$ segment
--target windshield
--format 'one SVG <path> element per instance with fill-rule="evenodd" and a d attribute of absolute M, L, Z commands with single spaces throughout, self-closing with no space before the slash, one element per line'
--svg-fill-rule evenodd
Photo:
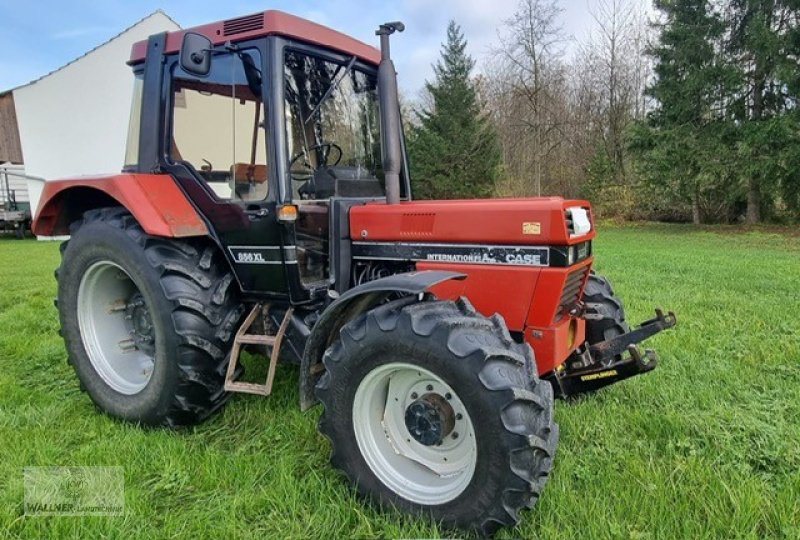
<path fill-rule="evenodd" d="M 295 51 L 288 51 L 285 58 L 285 96 L 287 140 L 294 197 L 302 199 L 323 199 L 339 193 L 338 186 L 349 183 L 378 185 L 383 176 L 382 171 L 377 87 L 375 75 L 366 73 L 355 67 L 352 58 L 339 63 Z"/>

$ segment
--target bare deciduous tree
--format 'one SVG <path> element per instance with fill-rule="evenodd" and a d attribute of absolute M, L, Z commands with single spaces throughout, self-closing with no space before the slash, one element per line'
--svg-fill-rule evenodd
<path fill-rule="evenodd" d="M 521 0 L 516 12 L 506 23 L 506 31 L 500 35 L 501 46 L 495 51 L 496 63 L 493 95 L 497 100 L 499 131 L 504 142 L 504 154 L 508 177 L 515 179 L 505 187 L 511 194 L 524 194 L 532 192 L 539 195 L 543 192 L 547 158 L 563 143 L 563 103 L 559 103 L 564 84 L 564 70 L 561 61 L 564 39 L 558 19 L 562 11 L 555 0 Z"/>
<path fill-rule="evenodd" d="M 493 53 L 493 62 L 487 76 L 487 104 L 501 140 L 505 175 L 499 191 L 503 195 L 531 195 L 554 194 L 576 196 L 581 194 L 589 163 L 598 151 L 603 152 L 613 169 L 612 181 L 625 184 L 626 172 L 625 131 L 632 120 L 645 115 L 644 89 L 648 75 L 648 62 L 644 54 L 647 28 L 642 4 L 633 0 L 595 0 L 591 8 L 594 20 L 592 33 L 586 41 L 571 47 L 572 57 L 565 59 L 566 40 L 559 22 L 562 10 L 556 0 L 520 0 L 517 10 L 500 33 L 500 45 Z"/>
<path fill-rule="evenodd" d="M 579 61 L 584 63 L 583 84 L 590 79 L 598 95 L 595 125 L 601 129 L 595 134 L 610 168 L 610 180 L 617 184 L 627 184 L 627 164 L 625 144 L 625 133 L 632 121 L 643 117 L 645 112 L 644 91 L 648 75 L 649 67 L 644 53 L 647 29 L 640 3 L 633 0 L 597 0 L 591 9 L 594 25 L 589 38 L 580 48 Z"/>

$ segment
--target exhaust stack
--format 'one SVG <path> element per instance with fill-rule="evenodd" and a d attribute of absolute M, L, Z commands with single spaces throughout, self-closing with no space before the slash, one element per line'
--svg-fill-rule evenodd
<path fill-rule="evenodd" d="M 382 141 L 383 163 L 387 204 L 398 204 L 400 197 L 400 173 L 402 161 L 402 152 L 400 135 L 401 131 L 397 82 L 395 67 L 391 59 L 389 37 L 395 31 L 400 32 L 404 31 L 404 23 L 398 22 L 383 23 L 375 33 L 380 37 L 381 59 L 378 69 L 378 77 L 379 105 L 382 130 Z"/>

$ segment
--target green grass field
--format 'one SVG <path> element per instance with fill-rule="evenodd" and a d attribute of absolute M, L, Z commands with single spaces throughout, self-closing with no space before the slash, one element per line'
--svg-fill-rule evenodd
<path fill-rule="evenodd" d="M 557 403 L 556 417 L 562 429 L 555 469 L 540 501 L 517 529 L 503 532 L 500 537 L 551 538 L 800 538 L 800 237 L 774 233 L 655 226 L 605 227 L 596 243 L 596 269 L 612 279 L 632 321 L 647 319 L 656 305 L 676 311 L 679 327 L 650 341 L 660 354 L 661 364 L 654 373 L 628 381 L 572 404 Z M 1 239 L 0 244 L 0 535 L 45 538 L 69 536 L 122 538 L 189 537 L 343 538 L 428 537 L 452 535 L 431 523 L 382 512 L 365 505 L 327 464 L 329 445 L 315 430 L 319 409 L 301 415 L 297 407 L 296 368 L 281 366 L 273 397 L 236 396 L 222 414 L 195 429 L 184 431 L 148 430 L 116 422 L 97 412 L 86 395 L 80 392 L 58 333 L 53 272 L 59 261 L 57 244 Z M 25 517 L 23 510 L 23 468 L 52 465 L 119 465 L 125 469 L 125 513 L 118 517 Z"/>

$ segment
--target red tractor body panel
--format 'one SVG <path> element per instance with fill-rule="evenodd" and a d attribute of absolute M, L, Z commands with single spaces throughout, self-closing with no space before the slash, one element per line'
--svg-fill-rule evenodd
<path fill-rule="evenodd" d="M 498 313 L 502 315 L 510 331 L 521 333 L 534 350 L 539 374 L 549 373 L 564 361 L 585 339 L 585 323 L 583 319 L 566 316 L 556 321 L 555 313 L 560 303 L 565 281 L 571 272 L 579 271 L 587 275 L 592 261 L 591 257 L 579 264 L 579 268 L 502 268 L 486 265 L 420 262 L 416 264 L 417 270 L 443 270 L 460 272 L 468 276 L 464 281 L 449 281 L 433 287 L 429 290 L 439 298 L 454 300 L 461 296 L 466 296 L 478 311 L 487 315 Z"/>
<path fill-rule="evenodd" d="M 565 209 L 576 206 L 590 208 L 590 204 L 583 200 L 567 200 L 557 197 L 550 198 L 429 201 L 414 201 L 391 205 L 380 202 L 353 208 L 350 213 L 350 231 L 352 240 L 367 241 L 407 241 L 518 245 L 571 245 L 593 239 L 595 235 L 594 230 L 583 236 L 570 238 L 565 224 Z"/>
<path fill-rule="evenodd" d="M 143 174 L 119 174 L 115 175 L 58 180 L 45 183 L 32 229 L 36 235 L 49 236 L 69 234 L 69 226 L 72 221 L 79 219 L 84 211 L 112 202 L 129 210 L 147 234 L 166 237 L 187 237 L 208 235 L 208 229 L 185 195 L 169 175 Z"/>
<path fill-rule="evenodd" d="M 583 235 L 570 235 L 565 221 L 565 209 L 572 207 L 590 208 L 589 202 L 581 200 L 567 200 L 555 198 L 438 201 L 415 201 L 392 205 L 373 203 L 352 208 L 350 212 L 350 238 L 357 242 L 381 242 L 515 246 L 570 246 L 587 242 L 595 237 L 594 229 Z M 577 263 L 561 267 L 541 266 L 484 264 L 432 261 L 417 261 L 417 270 L 446 270 L 467 274 L 465 281 L 447 281 L 430 289 L 438 297 L 452 300 L 465 295 L 478 310 L 486 315 L 500 313 L 511 331 L 520 333 L 535 351 L 538 370 L 542 374 L 550 372 L 563 362 L 585 339 L 585 321 L 559 309 L 564 305 L 579 299 L 593 260 L 591 255 Z"/>
<path fill-rule="evenodd" d="M 216 45 L 253 39 L 271 35 L 278 35 L 288 38 L 326 47 L 348 55 L 352 55 L 365 62 L 376 65 L 380 62 L 380 51 L 373 47 L 342 33 L 329 28 L 277 10 L 270 10 L 264 12 L 169 33 L 167 37 L 165 53 L 176 53 L 180 50 L 184 33 L 191 32 L 202 34 L 211 40 Z M 144 61 L 147 41 L 141 41 L 134 44 L 129 64 L 136 64 Z"/>

